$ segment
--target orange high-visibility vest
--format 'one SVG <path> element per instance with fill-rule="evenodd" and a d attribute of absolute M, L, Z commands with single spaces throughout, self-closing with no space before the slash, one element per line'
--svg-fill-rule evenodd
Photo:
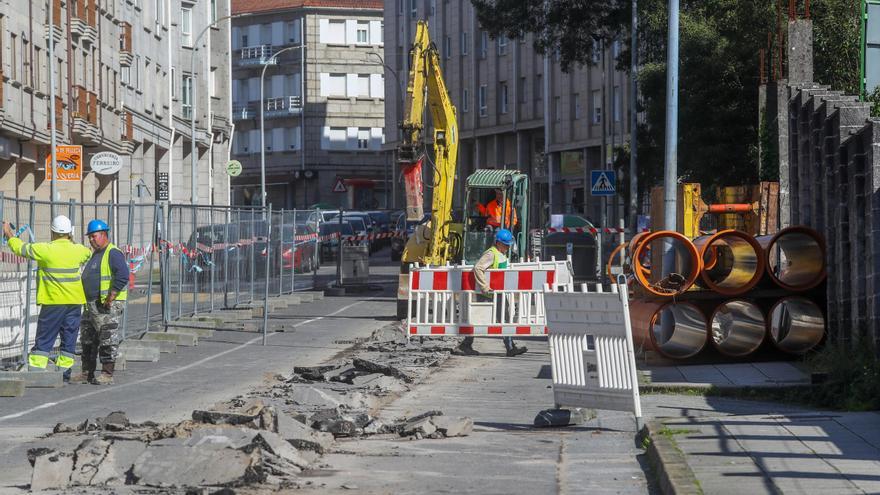
<path fill-rule="evenodd" d="M 487 217 L 487 225 L 494 227 L 501 227 L 501 217 L 502 219 L 501 207 L 497 199 L 493 199 L 484 206 L 480 204 L 480 213 Z M 506 201 L 505 215 L 506 225 L 510 229 L 518 224 L 516 212 L 511 207 L 510 200 Z M 512 215 L 512 224 L 511 221 L 511 213 Z"/>

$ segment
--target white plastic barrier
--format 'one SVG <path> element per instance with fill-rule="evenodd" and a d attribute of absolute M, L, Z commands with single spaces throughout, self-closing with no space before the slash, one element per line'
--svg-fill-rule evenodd
<path fill-rule="evenodd" d="M 628 294 L 625 282 L 611 286 L 611 292 L 604 292 L 601 285 L 597 285 L 592 293 L 584 283 L 580 292 L 574 292 L 571 285 L 563 287 L 564 292 L 556 292 L 548 285 L 545 300 L 550 348 L 554 399 L 557 408 L 566 407 L 591 408 L 632 412 L 641 428 L 641 410 L 628 303 Z"/>
<path fill-rule="evenodd" d="M 543 266 L 533 263 L 511 265 L 508 269 L 488 271 L 489 284 L 493 291 L 491 301 L 483 300 L 476 291 L 476 283 L 472 266 L 415 267 L 411 270 L 408 300 L 408 335 L 459 335 L 493 337 L 520 335 L 545 335 L 547 330 L 544 312 L 544 284 L 555 285 L 558 276 L 570 281 L 571 275 L 564 263 L 545 262 Z"/>

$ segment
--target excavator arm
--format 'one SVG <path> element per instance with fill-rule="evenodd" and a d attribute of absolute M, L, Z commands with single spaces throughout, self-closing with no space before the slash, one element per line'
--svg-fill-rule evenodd
<path fill-rule="evenodd" d="M 423 155 L 424 143 L 424 108 L 426 101 L 430 110 L 434 127 L 433 144 L 434 155 L 431 212 L 430 233 L 425 235 L 427 242 L 424 250 L 413 260 L 406 260 L 413 257 L 404 255 L 404 261 L 417 261 L 428 264 L 445 264 L 452 254 L 450 242 L 450 226 L 452 222 L 452 200 L 455 172 L 457 164 L 458 132 L 456 110 L 449 98 L 443 77 L 437 48 L 430 40 L 427 21 L 418 21 L 411 51 L 411 67 L 408 79 L 404 120 L 401 125 L 403 136 L 398 149 L 398 160 L 401 164 L 405 180 L 408 220 L 421 220 L 422 203 L 421 190 L 421 163 L 428 162 Z"/>

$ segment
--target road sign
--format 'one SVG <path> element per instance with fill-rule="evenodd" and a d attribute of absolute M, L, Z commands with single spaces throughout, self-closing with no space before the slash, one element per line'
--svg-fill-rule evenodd
<path fill-rule="evenodd" d="M 332 189 L 332 192 L 337 193 L 346 193 L 347 189 L 344 183 L 344 181 L 341 177 L 337 177 L 336 181 Z"/>
<path fill-rule="evenodd" d="M 55 174 L 58 181 L 82 181 L 82 146 L 78 145 L 58 145 L 56 148 L 56 161 Z M 51 154 L 46 159 L 46 179 L 52 180 Z"/>
<path fill-rule="evenodd" d="M 157 199 L 161 201 L 167 201 L 169 198 L 169 174 L 164 172 L 158 172 Z"/>
<path fill-rule="evenodd" d="M 609 170 L 593 170 L 591 173 L 591 196 L 612 196 L 616 194 L 616 172 Z"/>
<path fill-rule="evenodd" d="M 113 175 L 120 171 L 122 164 L 121 156 L 113 152 L 100 152 L 93 155 L 90 160 L 90 167 L 93 172 L 100 175 Z"/>
<path fill-rule="evenodd" d="M 231 177 L 236 177 L 240 175 L 242 171 L 242 165 L 240 161 L 236 160 L 232 160 L 228 162 L 226 170 L 228 175 Z"/>

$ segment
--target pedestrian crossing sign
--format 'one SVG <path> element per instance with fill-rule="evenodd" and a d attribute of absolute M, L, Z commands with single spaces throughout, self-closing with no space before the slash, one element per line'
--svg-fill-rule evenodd
<path fill-rule="evenodd" d="M 616 194 L 616 172 L 609 170 L 593 170 L 591 173 L 591 196 L 612 196 Z"/>

